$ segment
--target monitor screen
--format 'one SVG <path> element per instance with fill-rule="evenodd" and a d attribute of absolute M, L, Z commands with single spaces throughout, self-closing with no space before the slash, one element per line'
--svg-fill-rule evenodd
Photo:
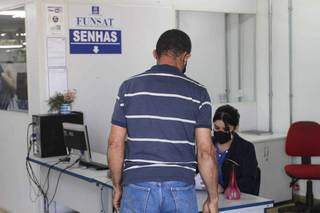
<path fill-rule="evenodd" d="M 82 151 L 86 151 L 87 149 L 87 130 L 85 125 L 76 124 L 70 123 L 63 123 L 63 128 L 64 140 L 65 144 L 68 149 L 74 149 Z"/>

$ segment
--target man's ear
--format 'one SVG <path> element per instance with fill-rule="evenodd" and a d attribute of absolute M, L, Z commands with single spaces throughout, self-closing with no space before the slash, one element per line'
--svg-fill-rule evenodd
<path fill-rule="evenodd" d="M 189 59 L 191 56 L 192 55 L 186 52 L 184 56 L 184 62 L 183 60 L 184 64 L 186 64 Z"/>
<path fill-rule="evenodd" d="M 191 54 L 189 53 L 186 54 L 186 59 L 188 60 L 191 56 Z"/>
<path fill-rule="evenodd" d="M 153 56 L 156 60 L 160 59 L 158 57 L 158 55 L 155 49 L 153 51 Z"/>

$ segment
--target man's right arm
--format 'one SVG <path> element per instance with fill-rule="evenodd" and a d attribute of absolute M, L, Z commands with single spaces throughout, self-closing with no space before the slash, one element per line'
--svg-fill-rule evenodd
<path fill-rule="evenodd" d="M 208 194 L 208 198 L 203 207 L 203 213 L 218 213 L 218 177 L 217 164 L 215 154 L 215 149 L 211 140 L 211 133 L 210 129 L 206 128 L 197 128 L 195 133 L 197 146 L 198 166 L 200 174 L 203 180 L 207 190 Z"/>

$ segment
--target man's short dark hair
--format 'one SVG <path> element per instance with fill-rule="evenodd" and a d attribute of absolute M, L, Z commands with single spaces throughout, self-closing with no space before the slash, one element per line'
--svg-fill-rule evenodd
<path fill-rule="evenodd" d="M 184 32 L 180 30 L 176 29 L 172 29 L 163 33 L 160 37 L 156 45 L 156 52 L 158 56 L 160 56 L 169 52 L 173 53 L 176 56 L 178 56 L 185 52 L 190 53 L 191 51 L 191 41 L 188 35 Z"/>
<path fill-rule="evenodd" d="M 239 114 L 238 110 L 230 105 L 224 105 L 220 107 L 219 107 L 216 111 L 213 118 L 213 122 L 217 121 L 218 120 L 222 120 L 225 124 L 226 125 L 231 125 L 235 127 L 238 126 L 240 118 L 240 114 Z"/>

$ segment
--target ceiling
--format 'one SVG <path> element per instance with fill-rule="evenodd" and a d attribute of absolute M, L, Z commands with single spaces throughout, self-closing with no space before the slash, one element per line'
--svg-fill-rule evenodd
<path fill-rule="evenodd" d="M 0 15 L 0 34 L 0 39 L 13 39 L 15 38 L 17 33 L 25 33 L 25 19 L 23 18 L 14 18 L 10 15 Z M 24 8 L 16 8 L 18 9 L 13 9 L 16 10 L 24 10 Z M 5 36 L 1 36 L 4 32 L 6 34 Z"/>

